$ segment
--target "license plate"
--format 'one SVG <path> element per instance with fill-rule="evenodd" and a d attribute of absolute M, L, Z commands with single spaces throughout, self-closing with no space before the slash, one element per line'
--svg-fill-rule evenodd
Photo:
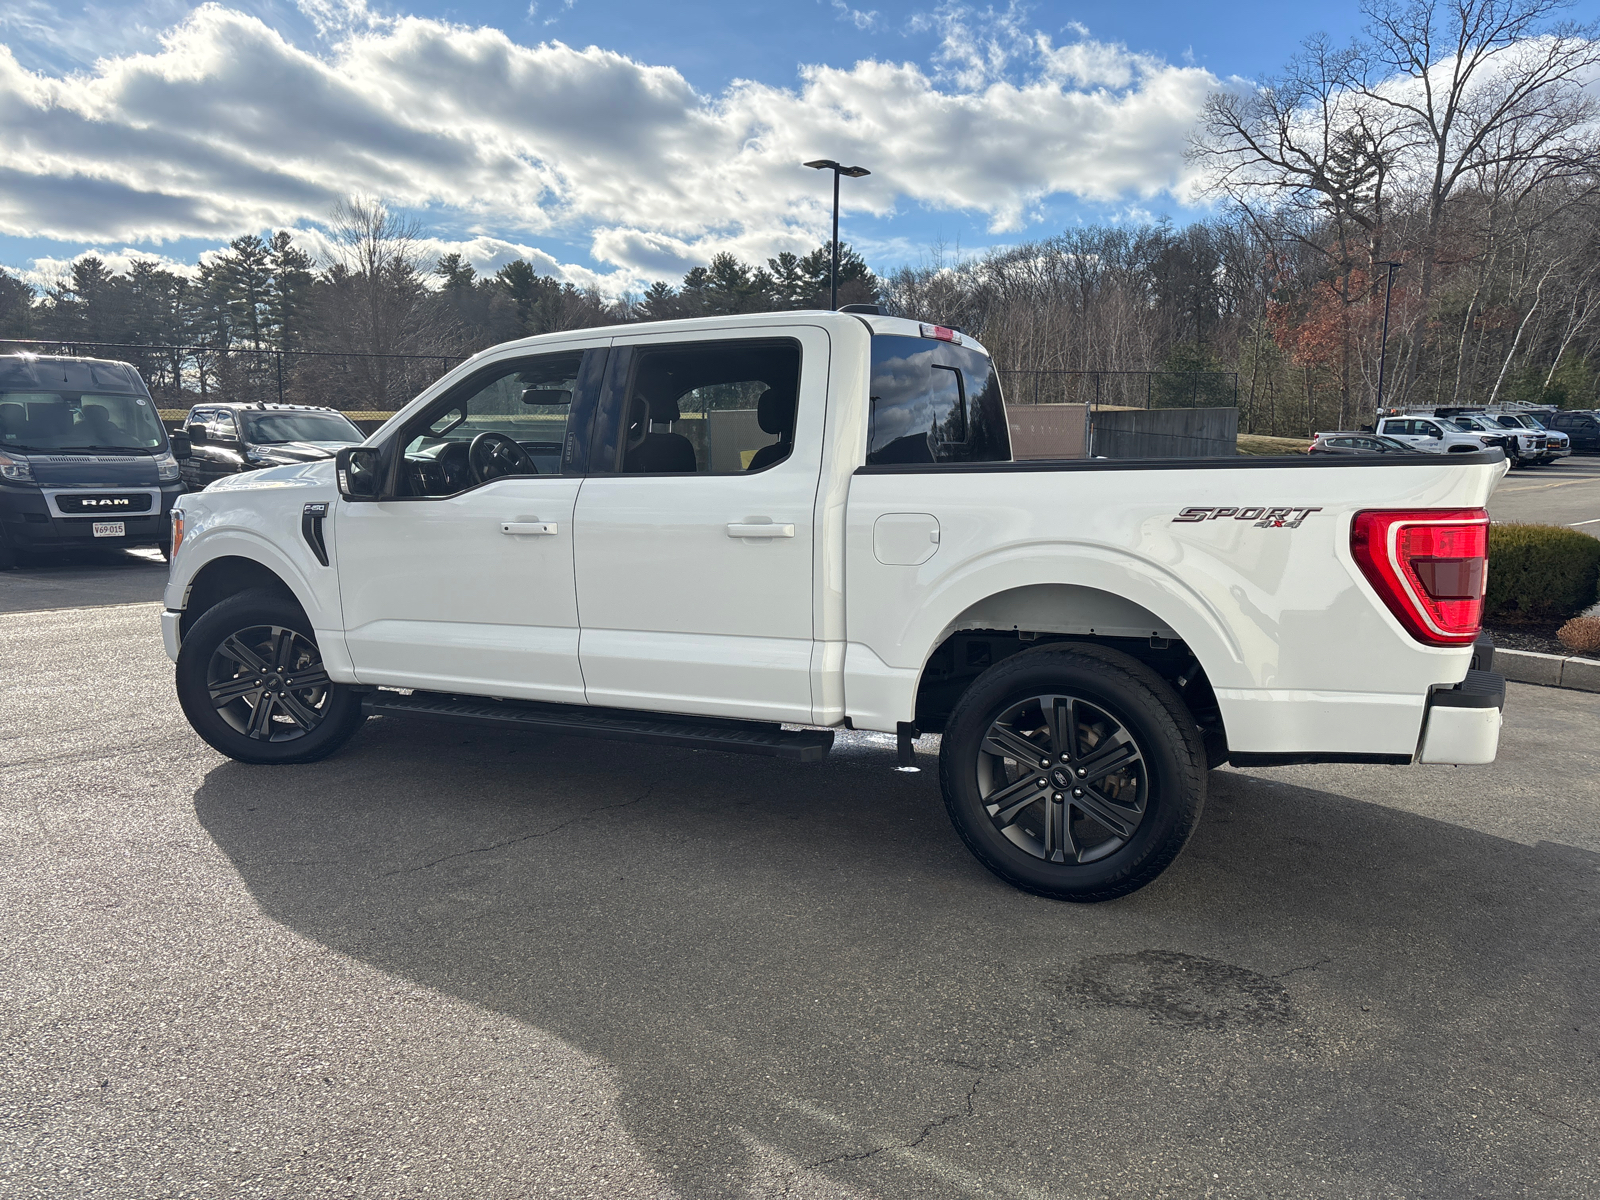
<path fill-rule="evenodd" d="M 108 537 L 125 537 L 125 522 L 119 521 L 94 522 L 92 532 L 95 538 Z"/>

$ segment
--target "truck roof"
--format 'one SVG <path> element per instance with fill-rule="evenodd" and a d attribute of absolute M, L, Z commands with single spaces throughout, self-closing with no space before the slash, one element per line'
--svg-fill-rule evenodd
<path fill-rule="evenodd" d="M 500 344 L 473 356 L 510 346 L 534 348 L 546 343 L 563 342 L 585 337 L 606 337 L 645 331 L 653 333 L 693 333 L 711 330 L 741 330 L 800 323 L 831 325 L 860 321 L 873 334 L 918 337 L 947 341 L 989 356 L 988 350 L 972 336 L 961 331 L 903 317 L 816 309 L 711 316 L 591 327 L 539 335 Z"/>
<path fill-rule="evenodd" d="M 203 401 L 192 405 L 189 411 L 223 409 L 235 411 L 340 413 L 340 410 L 327 406 L 316 406 L 271 402 L 219 401 Z"/>

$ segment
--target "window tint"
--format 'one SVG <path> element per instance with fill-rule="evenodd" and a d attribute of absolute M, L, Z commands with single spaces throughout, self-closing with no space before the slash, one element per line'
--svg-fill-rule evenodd
<path fill-rule="evenodd" d="M 420 427 L 408 428 L 400 489 L 412 495 L 450 495 L 498 477 L 561 473 L 562 452 L 583 357 L 582 350 L 509 361 L 470 381 L 443 407 L 429 410 Z M 474 442 L 482 436 L 477 456 L 470 454 Z"/>
<path fill-rule="evenodd" d="M 299 441 L 334 441 L 346 443 L 359 443 L 365 437 L 347 418 L 329 413 L 268 412 L 249 415 L 246 419 L 249 441 L 255 444 L 281 443 Z"/>
<path fill-rule="evenodd" d="M 785 461 L 793 449 L 801 364 L 799 343 L 788 339 L 768 341 L 747 340 L 635 347 L 618 363 L 627 380 L 621 410 L 623 436 L 619 439 L 617 468 L 625 473 L 731 474 L 758 471 Z"/>
<path fill-rule="evenodd" d="M 999 381 L 991 361 L 976 350 L 921 337 L 877 335 L 872 338 L 871 407 L 867 460 L 868 464 L 1008 461 L 1011 454 Z"/>

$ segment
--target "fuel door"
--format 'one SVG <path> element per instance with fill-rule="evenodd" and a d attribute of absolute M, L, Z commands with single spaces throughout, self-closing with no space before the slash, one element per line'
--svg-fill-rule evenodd
<path fill-rule="evenodd" d="M 927 562 L 938 549 L 940 538 L 940 524 L 933 515 L 919 513 L 891 513 L 880 516 L 874 524 L 874 555 L 881 564 L 893 566 L 915 566 Z"/>

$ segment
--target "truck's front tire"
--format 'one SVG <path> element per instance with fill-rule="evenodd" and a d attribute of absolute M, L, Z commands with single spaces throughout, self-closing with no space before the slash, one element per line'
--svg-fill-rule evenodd
<path fill-rule="evenodd" d="M 980 676 L 958 702 L 947 723 L 940 756 L 941 784 L 952 823 L 973 854 L 998 876 L 1023 890 L 1058 899 L 1086 902 L 1122 897 L 1152 881 L 1178 856 L 1199 819 L 1206 789 L 1206 749 L 1190 713 L 1169 685 L 1135 658 L 1099 646 L 1080 644 L 1069 647 L 1043 647 L 1010 657 Z"/>
<path fill-rule="evenodd" d="M 364 721 L 360 694 L 354 688 L 328 681 L 309 621 L 293 599 L 261 588 L 232 595 L 205 612 L 185 635 L 176 666 L 178 699 L 192 727 L 214 749 L 241 762 L 274 764 L 316 761 L 336 751 Z"/>

